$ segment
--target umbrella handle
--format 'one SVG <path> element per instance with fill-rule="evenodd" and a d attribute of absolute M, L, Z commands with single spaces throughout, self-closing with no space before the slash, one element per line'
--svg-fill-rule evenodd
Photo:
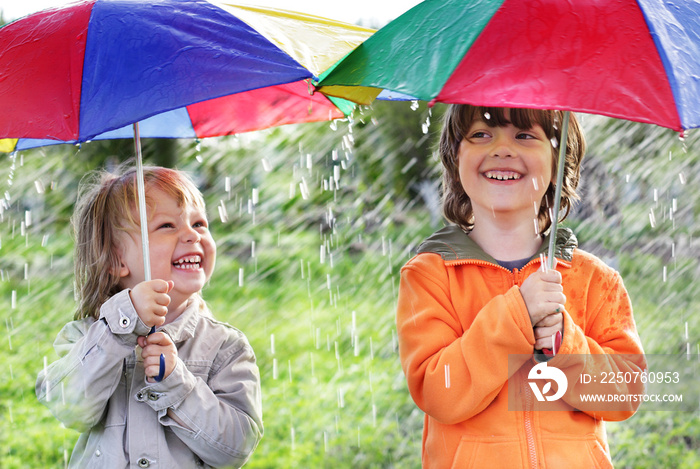
<path fill-rule="evenodd" d="M 165 369 L 165 361 L 164 356 L 161 352 L 160 356 L 159 371 L 158 376 L 154 377 L 155 382 L 159 382 L 163 380 Z M 153 325 L 148 335 L 152 334 L 156 332 L 156 329 Z"/>

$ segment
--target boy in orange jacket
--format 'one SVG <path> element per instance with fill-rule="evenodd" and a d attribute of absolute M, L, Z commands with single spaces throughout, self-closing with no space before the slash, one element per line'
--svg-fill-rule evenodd
<path fill-rule="evenodd" d="M 636 404 L 615 408 L 587 407 L 574 397 L 582 384 L 574 381 L 587 367 L 585 356 L 623 357 L 596 364 L 598 371 L 643 371 L 645 364 L 628 296 L 619 274 L 592 255 L 578 249 L 575 236 L 567 228 L 557 231 L 556 267 L 548 272 L 541 265 L 546 246 L 544 239 L 552 224 L 549 209 L 553 204 L 557 157 L 556 142 L 560 141 L 562 112 L 524 109 L 484 108 L 454 104 L 447 112 L 439 146 L 443 168 L 443 212 L 452 224 L 429 237 L 401 270 L 397 318 L 401 362 L 413 400 L 425 413 L 422 459 L 424 468 L 476 467 L 497 468 L 612 468 L 603 420 L 622 420 L 634 414 Z M 553 404 L 556 411 L 538 411 L 533 390 L 525 382 L 540 362 L 565 370 L 571 392 Z M 571 113 L 561 205 L 565 218 L 577 197 L 576 192 L 585 143 L 575 116 Z M 556 350 L 554 358 L 534 351 Z M 622 394 L 632 389 L 622 385 Z"/>

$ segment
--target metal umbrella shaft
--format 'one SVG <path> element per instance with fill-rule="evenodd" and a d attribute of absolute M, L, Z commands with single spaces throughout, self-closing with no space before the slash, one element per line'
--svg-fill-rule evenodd
<path fill-rule="evenodd" d="M 139 129 L 139 123 L 133 123 L 135 152 L 137 159 L 137 187 L 142 247 L 144 270 L 144 281 L 151 281 L 150 255 L 148 233 L 144 178 L 141 145 Z M 153 379 L 157 382 L 162 381 L 165 369 L 165 363 L 164 354 L 160 355 L 159 371 L 158 375 Z M 156 329 L 153 325 L 148 335 L 155 333 Z"/>
<path fill-rule="evenodd" d="M 561 132 L 561 142 L 559 142 L 558 168 L 555 186 L 554 206 L 551 213 L 551 225 L 547 261 L 547 270 L 554 268 L 556 241 L 559 217 L 560 205 L 566 157 L 567 143 L 570 113 L 569 111 L 564 111 L 563 116 L 563 120 Z"/>

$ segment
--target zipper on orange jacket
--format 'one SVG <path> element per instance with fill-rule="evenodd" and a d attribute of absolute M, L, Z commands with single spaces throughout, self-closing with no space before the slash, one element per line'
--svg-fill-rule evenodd
<path fill-rule="evenodd" d="M 532 408 L 533 398 L 530 387 L 525 385 L 526 381 L 522 380 L 521 382 L 524 389 L 524 425 L 529 461 L 529 467 L 532 469 L 537 469 L 538 466 L 537 455 L 535 444 L 535 435 L 532 426 L 533 412 Z"/>

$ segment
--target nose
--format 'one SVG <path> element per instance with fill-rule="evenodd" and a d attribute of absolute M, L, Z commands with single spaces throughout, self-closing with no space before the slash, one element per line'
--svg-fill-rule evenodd
<path fill-rule="evenodd" d="M 199 243 L 201 240 L 201 235 L 194 229 L 190 227 L 189 227 L 184 230 L 182 237 L 183 242 L 188 243 Z"/>
<path fill-rule="evenodd" d="M 494 138 L 492 152 L 492 156 L 498 158 L 506 158 L 515 156 L 515 151 L 513 147 L 512 143 L 509 137 L 505 135 L 499 135 Z"/>

